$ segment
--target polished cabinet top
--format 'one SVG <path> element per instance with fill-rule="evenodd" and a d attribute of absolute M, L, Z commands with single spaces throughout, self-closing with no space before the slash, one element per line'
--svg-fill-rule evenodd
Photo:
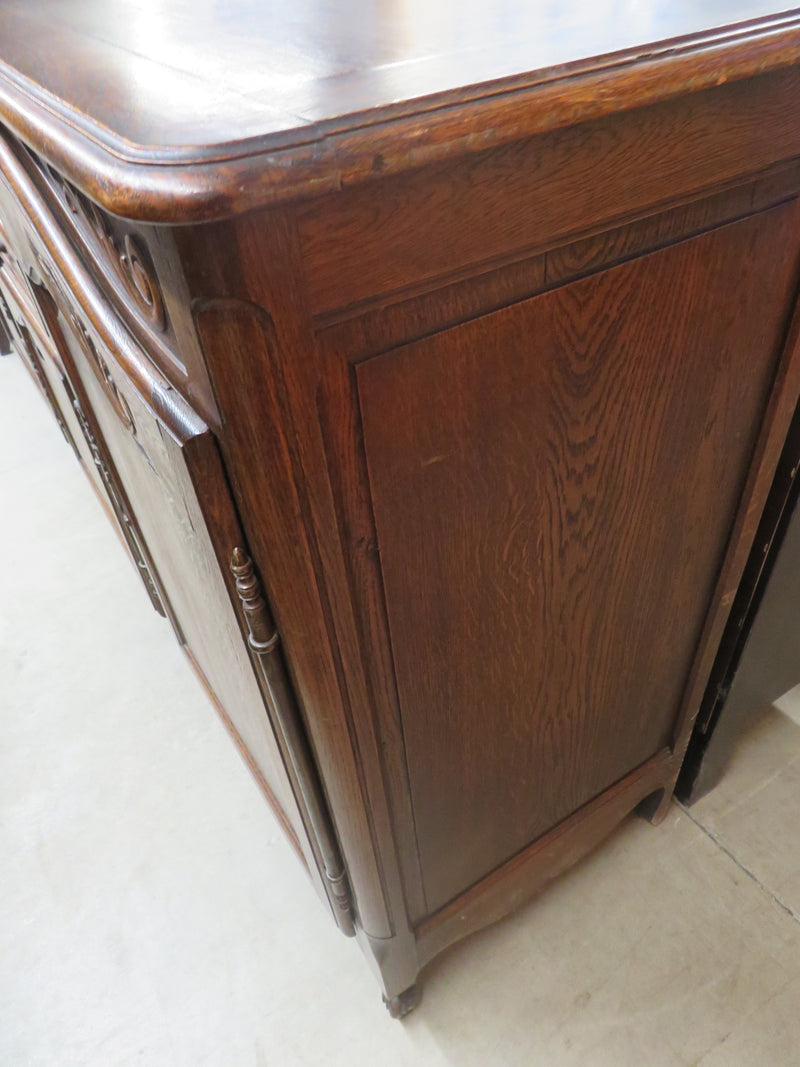
<path fill-rule="evenodd" d="M 298 0 L 287 2 L 188 0 L 10 0 L 0 7 L 0 112 L 9 126 L 95 198 L 120 214 L 155 219 L 215 217 L 277 199 L 306 195 L 493 144 L 602 113 L 786 65 L 800 56 L 800 11 L 776 13 L 770 0 L 707 0 L 702 4 L 668 0 L 561 0 L 444 3 L 440 0 Z M 635 90 L 626 75 L 643 65 L 653 68 L 653 77 L 637 77 Z"/>

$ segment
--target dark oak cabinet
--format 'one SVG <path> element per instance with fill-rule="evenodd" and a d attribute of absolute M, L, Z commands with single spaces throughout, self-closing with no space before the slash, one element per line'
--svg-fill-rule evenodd
<path fill-rule="evenodd" d="M 418 51 L 434 32 L 423 18 L 376 9 L 356 42 L 323 4 L 312 30 L 236 4 L 224 20 L 175 0 L 169 31 L 192 42 L 174 65 L 150 56 L 172 93 L 145 92 L 119 28 L 139 15 L 128 0 L 76 10 L 39 0 L 0 11 L 0 347 L 17 349 L 96 489 L 156 610 L 167 618 L 341 930 L 358 938 L 395 1016 L 413 1008 L 418 970 L 446 945 L 508 912 L 585 853 L 635 808 L 656 822 L 668 806 L 800 395 L 800 15 L 734 2 L 718 5 L 716 25 L 647 3 L 652 36 L 640 43 L 588 15 L 567 50 L 558 18 L 543 36 L 523 4 L 507 13 L 514 30 L 421 63 Z M 519 61 L 525 39 L 538 59 L 530 70 Z M 36 56 L 24 44 L 35 32 L 43 42 Z"/>

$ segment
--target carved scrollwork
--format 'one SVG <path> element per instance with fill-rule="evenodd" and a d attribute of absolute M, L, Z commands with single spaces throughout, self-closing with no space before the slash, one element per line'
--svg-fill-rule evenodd
<path fill-rule="evenodd" d="M 2 295 L 0 292 L 0 355 L 9 355 L 13 348 L 13 337 L 9 321 L 5 314 L 5 310 L 2 305 Z"/>
<path fill-rule="evenodd" d="M 150 571 L 142 545 L 139 530 L 127 507 L 112 470 L 106 462 L 99 444 L 93 433 L 79 400 L 65 381 L 69 397 L 91 455 L 138 572 L 156 612 L 166 618 L 166 612 L 160 591 Z"/>
<path fill-rule="evenodd" d="M 148 260 L 139 242 L 130 234 L 126 234 L 123 243 L 123 251 L 120 256 L 120 261 L 131 291 L 153 325 L 160 330 L 165 330 L 166 319 L 162 295 L 153 270 L 148 264 Z"/>
<path fill-rule="evenodd" d="M 43 358 L 28 329 L 23 326 L 17 330 L 24 349 L 25 361 L 33 373 L 41 391 L 60 429 L 63 436 L 80 462 L 81 458 L 70 430 L 63 417 L 52 388 L 43 369 Z M 63 387 L 67 388 L 64 376 L 57 367 L 54 367 Z"/>
<path fill-rule="evenodd" d="M 166 313 L 160 286 L 148 253 L 140 240 L 128 233 L 121 237 L 113 232 L 109 221 L 102 211 L 74 188 L 53 168 L 48 168 L 47 173 L 56 193 L 76 219 L 93 237 L 99 254 L 118 280 L 122 282 L 126 292 L 133 300 L 137 309 L 156 330 L 164 331 L 166 327 Z"/>
<path fill-rule="evenodd" d="M 135 424 L 128 404 L 125 398 L 119 391 L 117 385 L 105 360 L 98 350 L 84 323 L 75 312 L 71 311 L 69 316 L 73 334 L 78 342 L 92 370 L 105 391 L 114 410 L 124 425 L 132 434 L 136 433 Z"/>

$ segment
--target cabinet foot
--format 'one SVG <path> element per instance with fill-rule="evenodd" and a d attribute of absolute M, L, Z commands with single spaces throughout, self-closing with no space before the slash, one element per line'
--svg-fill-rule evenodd
<path fill-rule="evenodd" d="M 421 988 L 419 984 L 414 984 L 396 996 L 388 998 L 384 995 L 383 1000 L 391 1017 L 395 1019 L 401 1019 L 407 1015 L 417 1007 L 420 1002 L 421 996 Z"/>
<path fill-rule="evenodd" d="M 662 788 L 642 799 L 636 809 L 636 815 L 648 821 L 655 826 L 660 824 L 665 817 L 670 807 L 672 798 L 672 791 Z"/>

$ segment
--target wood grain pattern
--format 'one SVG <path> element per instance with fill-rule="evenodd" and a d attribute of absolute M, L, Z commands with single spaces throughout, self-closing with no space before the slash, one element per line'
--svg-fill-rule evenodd
<path fill-rule="evenodd" d="M 696 10 L 660 0 L 648 0 L 632 19 L 623 0 L 597 10 L 580 0 L 569 0 L 559 9 L 535 10 L 521 0 L 501 0 L 490 10 L 475 0 L 464 0 L 456 26 L 447 10 L 435 1 L 426 7 L 396 7 L 365 0 L 358 12 L 327 0 L 305 0 L 297 5 L 263 5 L 233 0 L 222 14 L 216 4 L 195 0 L 175 0 L 155 11 L 134 0 L 87 0 L 78 7 L 53 0 L 6 0 L 0 20 L 6 61 L 44 93 L 79 114 L 81 125 L 131 158 L 148 154 L 169 163 L 226 157 L 256 139 L 268 147 L 310 138 L 323 124 L 356 125 L 358 112 L 381 109 L 384 118 L 481 95 L 481 83 L 490 82 L 494 94 L 537 80 L 530 72 L 575 66 L 608 67 L 630 58 L 689 48 L 699 41 L 719 47 L 733 37 L 746 38 L 756 28 L 776 30 L 792 20 L 775 18 L 768 0 L 717 0 Z M 76 78 L 75 64 L 104 72 L 103 93 L 92 80 Z"/>
<path fill-rule="evenodd" d="M 627 222 L 659 204 L 666 206 L 697 197 L 697 190 L 748 178 L 788 157 L 800 155 L 800 128 L 794 118 L 800 103 L 800 71 L 792 70 L 746 83 L 724 86 L 673 102 L 574 126 L 543 137 L 517 141 L 507 147 L 465 158 L 459 165 L 444 164 L 383 182 L 379 196 L 368 186 L 346 189 L 335 198 L 307 202 L 298 209 L 311 307 L 317 316 L 370 299 L 404 293 L 408 287 L 439 286 L 472 267 L 473 272 L 530 256 L 583 235 Z M 420 241 L 420 220 L 424 220 L 425 241 Z"/>
<path fill-rule="evenodd" d="M 556 247 L 531 258 L 479 273 L 466 271 L 463 279 L 427 290 L 416 296 L 382 297 L 314 318 L 324 358 L 336 360 L 342 352 L 351 363 L 495 310 L 572 280 L 690 237 L 796 197 L 800 186 L 800 164 L 782 165 L 753 181 L 662 211 L 655 212 L 635 221 Z"/>
<path fill-rule="evenodd" d="M 797 266 L 796 242 L 788 230 L 793 208 L 780 207 L 358 365 L 359 391 L 426 893 L 431 908 L 441 905 L 669 743 L 708 604 L 777 359 Z"/>
<path fill-rule="evenodd" d="M 548 15 L 521 0 L 466 4 L 458 22 L 441 6 L 366 4 L 359 10 L 314 0 L 293 8 L 247 3 L 11 0 L 0 9 L 0 294 L 15 346 L 22 352 L 232 732 L 301 851 L 318 891 L 351 925 L 394 1013 L 411 1006 L 419 966 L 453 940 L 508 911 L 598 841 L 634 806 L 656 820 L 664 811 L 800 391 L 800 310 L 792 318 L 800 253 L 800 11 L 771 12 L 765 0 L 714 0 L 699 6 L 644 0 L 631 20 L 570 0 Z M 338 908 L 348 884 L 354 907 Z"/>

